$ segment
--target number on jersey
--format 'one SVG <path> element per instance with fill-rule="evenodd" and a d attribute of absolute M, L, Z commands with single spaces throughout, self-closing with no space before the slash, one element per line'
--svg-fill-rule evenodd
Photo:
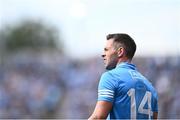
<path fill-rule="evenodd" d="M 140 103 L 139 107 L 138 108 L 138 113 L 145 114 L 149 116 L 149 120 L 153 114 L 153 112 L 151 110 L 151 95 L 152 97 L 151 92 L 147 91 L 146 92 L 141 102 Z M 136 104 L 135 93 L 135 89 L 133 88 L 131 88 L 128 92 L 127 94 L 130 96 L 131 100 L 131 119 L 136 119 Z M 147 102 L 148 106 L 148 109 L 144 109 L 144 107 Z"/>

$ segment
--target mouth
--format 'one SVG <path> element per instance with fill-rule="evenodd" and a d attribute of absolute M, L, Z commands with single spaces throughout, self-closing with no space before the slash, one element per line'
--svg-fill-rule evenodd
<path fill-rule="evenodd" d="M 106 64 L 106 59 L 102 59 L 104 60 L 104 64 Z"/>

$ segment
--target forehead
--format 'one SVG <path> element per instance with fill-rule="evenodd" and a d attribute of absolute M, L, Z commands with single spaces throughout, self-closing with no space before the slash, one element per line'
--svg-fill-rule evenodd
<path fill-rule="evenodd" d="M 112 39 L 108 39 L 110 40 L 106 40 L 106 42 L 105 47 L 108 48 L 113 46 L 113 44 L 114 40 Z"/>

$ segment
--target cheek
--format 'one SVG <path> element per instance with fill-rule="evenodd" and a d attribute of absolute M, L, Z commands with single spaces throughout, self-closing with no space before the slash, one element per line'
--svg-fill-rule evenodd
<path fill-rule="evenodd" d="M 117 54 L 114 53 L 109 55 L 109 59 L 112 61 L 114 61 L 118 58 Z"/>
<path fill-rule="evenodd" d="M 109 53 L 108 53 L 106 57 L 108 63 L 112 61 L 113 57 L 113 54 Z"/>
<path fill-rule="evenodd" d="M 106 54 L 107 57 L 110 57 L 112 54 L 109 50 Z"/>

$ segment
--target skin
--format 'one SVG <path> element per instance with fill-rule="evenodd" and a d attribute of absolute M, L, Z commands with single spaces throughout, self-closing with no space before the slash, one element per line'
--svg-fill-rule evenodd
<path fill-rule="evenodd" d="M 128 60 L 128 59 L 125 55 L 125 49 L 123 47 L 115 48 L 113 44 L 114 44 L 114 40 L 112 39 L 110 39 L 106 41 L 106 44 L 104 48 L 104 52 L 102 56 L 104 60 L 104 62 L 106 69 L 110 70 L 115 68 L 117 64 L 121 63 L 122 62 L 126 61 L 130 62 L 130 60 Z"/>
<path fill-rule="evenodd" d="M 104 48 L 104 52 L 102 56 L 104 60 L 104 62 L 106 69 L 110 70 L 115 68 L 117 64 L 121 63 L 122 62 L 130 62 L 132 61 L 128 59 L 125 54 L 125 49 L 123 47 L 119 47 L 118 49 L 113 46 L 114 40 L 112 39 L 110 39 L 106 41 L 106 44 Z M 97 101 L 95 109 L 93 113 L 89 118 L 89 120 L 96 119 L 106 119 L 113 106 L 111 102 L 103 101 Z M 158 114 L 159 113 L 155 112 L 153 114 L 153 119 L 157 119 Z"/>

